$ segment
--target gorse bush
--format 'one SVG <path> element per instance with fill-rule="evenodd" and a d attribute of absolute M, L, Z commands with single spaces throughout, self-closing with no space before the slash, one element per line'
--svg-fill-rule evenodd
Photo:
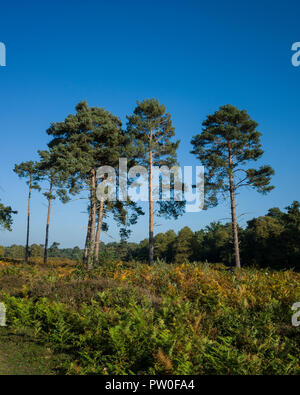
<path fill-rule="evenodd" d="M 232 274 L 223 269 L 199 264 L 168 265 L 160 262 L 152 266 L 118 261 L 87 273 L 78 269 L 71 271 L 66 268 L 16 265 L 12 266 L 2 265 L 0 271 L 0 300 L 7 305 L 7 324 L 16 330 L 31 329 L 34 337 L 60 352 L 67 352 L 73 361 L 63 367 L 65 373 L 72 374 L 300 374 L 299 355 L 300 338 L 299 329 L 291 324 L 292 304 L 300 300 L 300 275 L 291 271 L 274 272 L 264 270 L 246 269 Z"/>

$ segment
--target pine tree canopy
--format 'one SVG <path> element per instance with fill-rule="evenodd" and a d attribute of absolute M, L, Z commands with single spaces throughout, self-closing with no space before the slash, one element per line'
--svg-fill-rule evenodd
<path fill-rule="evenodd" d="M 250 161 L 256 161 L 261 158 L 264 152 L 261 147 L 260 139 L 261 134 L 257 129 L 258 124 L 249 117 L 247 111 L 238 109 L 231 105 L 225 105 L 213 114 L 208 116 L 203 123 L 203 129 L 201 133 L 193 137 L 191 142 L 194 148 L 191 153 L 195 154 L 205 168 L 205 182 L 206 204 L 217 205 L 217 194 L 229 191 L 229 176 L 232 175 L 235 179 L 234 189 L 235 191 L 242 186 L 248 186 L 253 188 L 262 193 L 266 193 L 274 188 L 270 184 L 271 177 L 275 171 L 269 166 L 262 166 L 258 169 L 250 168 L 245 168 L 246 163 Z"/>
<path fill-rule="evenodd" d="M 11 228 L 12 222 L 13 224 L 12 214 L 17 214 L 17 211 L 15 211 L 9 206 L 4 206 L 1 202 L 0 205 L 0 229 L 3 229 L 11 231 L 12 230 Z"/>
<path fill-rule="evenodd" d="M 16 164 L 14 168 L 14 171 L 19 177 L 27 179 L 26 183 L 31 186 L 31 189 L 35 189 L 40 190 L 40 187 L 38 183 L 40 180 L 40 175 L 37 162 L 31 161 L 27 161 L 29 162 L 23 162 L 18 165 Z"/>
<path fill-rule="evenodd" d="M 80 174 L 82 178 L 86 177 L 89 173 L 91 169 L 104 165 L 109 165 L 114 166 L 118 164 L 122 149 L 125 150 L 128 142 L 122 130 L 119 118 L 115 116 L 105 109 L 96 107 L 89 107 L 85 101 L 81 101 L 76 107 L 76 114 L 67 116 L 64 122 L 52 123 L 50 127 L 47 131 L 48 134 L 54 136 L 53 140 L 48 144 L 53 150 L 54 156 L 56 152 L 57 165 L 61 168 L 68 169 L 71 174 Z"/>
<path fill-rule="evenodd" d="M 166 107 L 160 104 L 157 99 L 147 99 L 141 102 L 137 102 L 137 105 L 132 116 L 127 116 L 128 121 L 127 128 L 128 132 L 132 137 L 133 145 L 135 148 L 134 156 L 138 158 L 139 164 L 147 167 L 149 164 L 149 151 L 152 150 L 153 156 L 153 166 L 171 165 L 176 164 L 176 151 L 179 145 L 180 141 L 171 141 L 171 139 L 175 134 L 175 130 L 172 124 L 170 113 L 166 113 Z"/>

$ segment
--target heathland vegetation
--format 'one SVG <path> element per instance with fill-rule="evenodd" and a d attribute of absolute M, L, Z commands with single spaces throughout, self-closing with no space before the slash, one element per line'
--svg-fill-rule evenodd
<path fill-rule="evenodd" d="M 2 347 L 9 341 L 11 345 L 21 341 L 29 345 L 39 345 L 40 366 L 44 367 L 47 355 L 52 363 L 51 373 L 82 374 L 299 374 L 299 329 L 291 324 L 292 306 L 300 297 L 300 274 L 292 271 L 274 271 L 267 269 L 243 269 L 233 274 L 220 265 L 189 263 L 168 265 L 160 261 L 150 265 L 133 262 L 112 261 L 89 271 L 67 260 L 51 258 L 47 264 L 28 264 L 2 261 L 0 265 L 0 300 L 7 306 L 7 327 L 0 330 Z"/>
<path fill-rule="evenodd" d="M 108 188 L 108 175 L 97 178 L 97 169 L 103 165 L 118 168 L 119 158 L 125 158 L 130 166 L 144 165 L 151 180 L 154 166 L 170 166 L 178 164 L 176 152 L 179 146 L 170 115 L 156 99 L 139 102 L 124 128 L 119 118 L 102 108 L 88 106 L 86 102 L 79 102 L 75 111 L 60 122 L 51 123 L 46 133 L 51 137 L 47 149 L 38 151 L 39 159 L 15 165 L 14 172 L 26 181 L 28 189 L 28 206 L 25 245 L 0 246 L 0 301 L 6 305 L 8 327 L 0 328 L 0 372 L 20 373 L 20 366 L 30 366 L 33 370 L 21 373 L 108 374 L 300 374 L 299 355 L 300 338 L 299 328 L 291 324 L 292 305 L 300 300 L 300 203 L 296 200 L 283 210 L 272 208 L 263 216 L 249 220 L 244 228 L 238 225 L 236 203 L 240 187 L 252 188 L 264 194 L 272 190 L 271 177 L 274 172 L 270 166 L 250 167 L 250 163 L 261 159 L 263 154 L 257 124 L 246 112 L 230 105 L 223 106 L 204 121 L 201 133 L 191 137 L 191 151 L 205 167 L 205 190 L 204 209 L 208 210 L 224 198 L 230 201 L 231 223 L 215 222 L 194 232 L 187 226 L 177 232 L 172 229 L 164 233 L 155 232 L 155 214 L 175 219 L 185 212 L 185 201 L 174 200 L 175 180 L 171 179 L 172 192 L 170 201 L 154 201 L 152 181 L 148 183 L 149 237 L 137 243 L 127 241 L 132 228 L 144 213 L 138 203 L 129 199 L 112 201 L 97 198 L 96 190 L 100 183 Z M 52 201 L 58 198 L 65 205 L 74 197 L 82 196 L 88 192 L 86 237 L 84 248 L 60 248 L 59 240 L 48 246 L 51 229 Z M 40 224 L 45 230 L 45 244 L 30 244 L 31 193 L 42 192 L 48 203 L 45 224 Z M 0 226 L 7 231 L 11 230 L 15 209 L 0 203 Z M 120 242 L 101 243 L 101 233 L 108 230 L 111 221 L 116 221 L 120 230 Z M 16 350 L 16 358 L 12 359 L 8 350 Z M 128 186 L 133 181 L 129 178 L 124 182 Z M 21 349 L 16 346 L 22 338 Z"/>

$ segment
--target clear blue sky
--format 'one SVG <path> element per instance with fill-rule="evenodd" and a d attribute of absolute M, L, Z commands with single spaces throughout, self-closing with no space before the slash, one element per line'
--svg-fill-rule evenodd
<path fill-rule="evenodd" d="M 0 41 L 7 45 L 7 67 L 0 67 L 0 109 L 1 153 L 0 196 L 3 204 L 9 204 L 19 212 L 14 221 L 13 232 L 0 232 L 0 244 L 25 243 L 27 191 L 25 183 L 12 172 L 15 163 L 37 158 L 36 150 L 46 148 L 48 137 L 45 132 L 50 122 L 63 120 L 80 100 L 86 99 L 90 105 L 104 107 L 121 117 L 125 122 L 125 116 L 133 111 L 137 99 L 156 97 L 165 104 L 173 119 L 177 137 L 181 139 L 178 159 L 182 165 L 196 165 L 196 160 L 190 153 L 190 138 L 201 130 L 201 121 L 221 105 L 229 103 L 248 110 L 251 117 L 259 123 L 265 155 L 262 162 L 274 166 L 276 173 L 273 182 L 277 188 L 266 197 L 253 192 L 245 191 L 239 195 L 239 210 L 241 224 L 245 225 L 247 219 L 264 214 L 270 206 L 283 208 L 295 200 L 300 200 L 299 173 L 299 149 L 300 67 L 296 68 L 291 65 L 291 47 L 293 42 L 300 41 L 299 17 L 300 1 L 208 1 L 177 0 L 47 1 L 2 1 L 0 12 Z M 50 230 L 50 243 L 57 240 L 63 246 L 83 246 L 86 223 L 86 201 L 75 201 L 66 205 L 56 202 L 53 209 L 53 219 Z M 229 217 L 229 203 L 205 212 L 186 214 L 176 222 L 159 220 L 158 232 L 173 228 L 177 230 L 186 225 L 196 231 L 212 221 Z M 32 229 L 30 242 L 43 243 L 46 214 L 46 202 L 39 193 L 34 193 L 32 201 Z M 134 229 L 131 240 L 137 241 L 147 237 L 146 215 Z M 117 230 L 113 227 L 102 239 L 107 242 L 118 239 Z"/>

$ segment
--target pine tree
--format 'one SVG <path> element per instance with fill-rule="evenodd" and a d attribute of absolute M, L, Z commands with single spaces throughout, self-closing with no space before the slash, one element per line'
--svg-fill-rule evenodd
<path fill-rule="evenodd" d="M 156 99 L 148 99 L 141 102 L 137 102 L 137 106 L 134 111 L 133 115 L 127 117 L 128 121 L 127 128 L 128 133 L 132 136 L 132 140 L 135 147 L 135 151 L 134 156 L 139 164 L 146 167 L 148 171 L 148 190 L 149 212 L 149 264 L 152 264 L 154 259 L 154 211 L 153 188 L 152 182 L 153 178 L 153 167 L 165 165 L 170 166 L 176 164 L 176 152 L 179 145 L 179 141 L 172 142 L 171 138 L 175 135 L 175 130 L 172 124 L 170 113 L 166 113 L 166 107 L 160 104 Z M 172 202 L 175 204 L 167 205 L 162 205 L 163 209 L 160 212 L 161 215 L 168 215 L 177 216 L 181 208 L 180 202 Z M 170 209 L 171 205 L 173 208 L 173 213 Z"/>
<path fill-rule="evenodd" d="M 72 194 L 76 193 L 76 189 L 74 189 L 74 185 L 73 180 L 68 171 L 63 170 L 55 168 L 55 160 L 53 159 L 51 150 L 49 151 L 40 151 L 39 149 L 40 160 L 37 165 L 41 181 L 44 181 L 48 183 L 48 188 L 47 192 L 42 193 L 48 201 L 47 219 L 46 226 L 45 238 L 44 251 L 44 264 L 48 263 L 47 262 L 48 250 L 49 228 L 50 224 L 51 208 L 52 203 L 58 196 L 62 203 L 67 203 L 70 199 L 67 193 L 67 190 L 63 187 L 67 187 L 70 193 Z"/>
<path fill-rule="evenodd" d="M 237 268 L 241 267 L 240 260 L 239 243 L 236 210 L 236 193 L 239 188 L 245 186 L 251 187 L 262 193 L 266 193 L 274 189 L 270 184 L 271 177 L 275 171 L 269 166 L 261 166 L 259 169 L 247 168 L 246 165 L 249 161 L 256 161 L 263 156 L 260 140 L 261 134 L 256 129 L 258 125 L 255 121 L 251 119 L 245 110 L 240 110 L 231 105 L 225 105 L 213 114 L 207 116 L 207 118 L 203 123 L 203 128 L 202 133 L 194 136 L 191 142 L 193 146 L 192 154 L 195 154 L 205 168 L 205 185 L 206 203 L 212 205 L 217 205 L 219 194 L 229 193 L 230 197 L 233 235 L 235 256 L 235 263 Z"/>
<path fill-rule="evenodd" d="M 40 180 L 40 175 L 38 170 L 37 163 L 32 161 L 24 162 L 14 166 L 14 171 L 19 177 L 27 179 L 26 184 L 27 182 L 28 188 L 28 200 L 27 223 L 27 232 L 26 239 L 25 258 L 25 262 L 28 262 L 29 254 L 29 244 L 30 222 L 30 212 L 31 196 L 32 190 L 40 190 L 40 187 L 38 183 Z"/>
<path fill-rule="evenodd" d="M 89 188 L 89 215 L 84 254 L 84 263 L 88 269 L 92 269 L 95 258 L 95 248 L 97 205 L 96 190 L 97 186 L 96 171 L 98 167 L 105 165 L 111 166 L 115 168 L 118 166 L 119 160 L 128 145 L 128 140 L 124 134 L 121 122 L 118 118 L 103 108 L 93 107 L 88 107 L 87 103 L 83 101 L 76 106 L 76 115 L 70 114 L 63 122 L 53 123 L 47 131 L 48 134 L 54 136 L 53 140 L 49 143 L 49 147 L 55 151 L 57 166 L 63 169 L 67 169 L 77 182 L 82 184 L 83 189 Z"/>

